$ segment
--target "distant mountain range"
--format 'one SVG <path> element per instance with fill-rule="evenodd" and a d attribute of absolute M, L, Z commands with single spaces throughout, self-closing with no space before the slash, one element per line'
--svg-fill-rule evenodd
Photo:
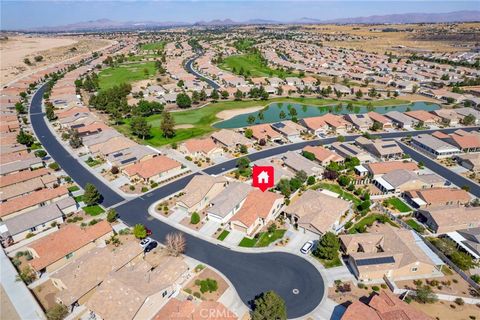
<path fill-rule="evenodd" d="M 157 29 L 182 26 L 213 26 L 211 27 L 246 25 L 291 24 L 385 24 L 418 23 L 466 22 L 471 22 L 480 21 L 480 11 L 458 11 L 446 13 L 413 13 L 382 15 L 324 20 L 306 17 L 291 21 L 280 21 L 260 19 L 253 19 L 241 22 L 234 21 L 230 19 L 205 21 L 201 21 L 193 23 L 186 22 L 166 21 L 162 22 L 152 21 L 132 21 L 122 22 L 105 19 L 81 22 L 60 26 L 32 28 L 24 31 L 51 32 L 69 32 L 92 31 L 134 30 Z"/>

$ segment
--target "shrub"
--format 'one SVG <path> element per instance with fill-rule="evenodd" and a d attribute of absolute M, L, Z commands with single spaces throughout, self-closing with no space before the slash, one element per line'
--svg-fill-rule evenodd
<path fill-rule="evenodd" d="M 58 163 L 54 162 L 50 164 L 49 163 L 48 167 L 53 170 L 56 171 L 58 171 L 60 169 L 60 165 L 59 167 Z"/>
<path fill-rule="evenodd" d="M 115 166 L 112 166 L 111 170 L 110 170 L 112 174 L 118 174 L 119 172 L 119 168 Z"/>
<path fill-rule="evenodd" d="M 35 233 L 30 232 L 25 236 L 26 238 L 27 239 L 35 236 Z"/>
<path fill-rule="evenodd" d="M 134 191 L 135 190 L 135 186 L 131 185 L 129 187 L 130 191 Z"/>
<path fill-rule="evenodd" d="M 189 288 L 187 288 L 183 290 L 189 294 L 193 293 L 191 292 L 193 291 Z"/>
<path fill-rule="evenodd" d="M 387 285 L 385 284 L 381 284 L 381 288 L 383 289 L 387 289 Z"/>
<path fill-rule="evenodd" d="M 143 186 L 141 190 L 142 193 L 144 193 L 148 191 L 148 187 L 144 186 Z"/>
<path fill-rule="evenodd" d="M 474 282 L 479 283 L 480 283 L 480 276 L 479 274 L 475 274 L 471 276 L 471 278 Z"/>
<path fill-rule="evenodd" d="M 378 291 L 381 289 L 377 286 L 372 286 L 372 290 L 374 291 Z"/>
<path fill-rule="evenodd" d="M 454 301 L 457 305 L 461 306 L 465 304 L 463 303 L 465 303 L 463 299 L 459 297 L 460 298 L 456 298 Z"/>
<path fill-rule="evenodd" d="M 218 285 L 216 280 L 208 278 L 207 279 L 200 281 L 200 289 L 201 293 L 209 292 L 213 292 L 217 290 L 218 289 Z"/>
<path fill-rule="evenodd" d="M 195 225 L 199 223 L 200 221 L 200 217 L 198 213 L 197 212 L 193 212 L 191 216 L 190 223 Z"/>
<path fill-rule="evenodd" d="M 359 282 L 357 286 L 359 286 L 357 287 L 361 289 L 365 288 L 365 284 L 360 282 Z"/>
<path fill-rule="evenodd" d="M 116 222 L 117 217 L 117 213 L 115 209 L 110 209 L 109 211 L 108 209 L 107 216 L 107 221 L 110 223 L 114 222 L 115 220 Z"/>
<path fill-rule="evenodd" d="M 35 151 L 35 156 L 42 158 L 46 156 L 47 154 L 47 152 L 43 150 L 39 150 Z"/>
<path fill-rule="evenodd" d="M 194 269 L 195 272 L 197 273 L 205 268 L 205 266 L 201 264 L 198 264 Z"/>
<path fill-rule="evenodd" d="M 403 301 L 407 303 L 411 303 L 412 299 L 410 296 L 406 296 Z"/>
<path fill-rule="evenodd" d="M 189 156 L 185 156 L 185 159 L 189 161 L 192 161 L 192 158 Z"/>
<path fill-rule="evenodd" d="M 200 292 L 194 292 L 193 295 L 194 296 L 197 298 L 200 298 L 201 296 Z"/>

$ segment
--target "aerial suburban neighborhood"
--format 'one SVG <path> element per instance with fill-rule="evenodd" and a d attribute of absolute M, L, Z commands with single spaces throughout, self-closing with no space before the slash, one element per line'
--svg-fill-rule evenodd
<path fill-rule="evenodd" d="M 51 15 L 32 2 L 2 3 L 0 42 L 0 167 L 1 319 L 91 320 L 248 319 L 257 320 L 310 319 L 355 320 L 480 319 L 480 12 L 476 2 L 445 2 L 439 14 L 422 1 L 412 4 L 416 9 L 362 8 L 357 15 L 348 2 L 331 3 L 342 15 L 322 14 L 320 3 L 308 2 L 312 11 L 296 8 L 298 1 L 268 2 L 279 6 L 266 15 L 263 3 L 219 1 L 215 20 L 205 14 L 213 4 L 203 1 L 184 3 L 146 2 L 130 13 L 130 2 L 111 2 L 129 18 L 112 21 L 84 13 L 90 2 L 72 2 L 72 6 L 79 6 L 79 18 L 58 17 L 58 22 L 45 20 Z M 313 18 L 281 18 L 286 7 Z M 243 17 L 244 6 L 259 6 L 258 16 Z M 17 22 L 24 9 L 31 17 L 46 16 L 30 22 Z M 147 7 L 159 9 L 173 7 L 155 18 Z M 106 2 L 91 2 L 107 17 Z M 233 10 L 238 18 L 231 20 L 222 5 Z M 172 11 L 186 10 L 185 21 Z M 51 2 L 60 11 L 64 3 Z"/>

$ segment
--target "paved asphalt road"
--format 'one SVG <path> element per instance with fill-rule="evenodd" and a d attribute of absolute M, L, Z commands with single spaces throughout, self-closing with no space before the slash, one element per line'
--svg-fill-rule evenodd
<path fill-rule="evenodd" d="M 307 261 L 293 254 L 281 253 L 240 253 L 186 234 L 187 242 L 186 254 L 191 257 L 217 268 L 232 282 L 243 301 L 247 304 L 257 295 L 267 290 L 274 290 L 285 299 L 289 317 L 300 317 L 310 312 L 320 303 L 325 289 L 323 279 L 314 266 Z M 167 233 L 177 231 L 174 227 L 153 218 L 148 213 L 148 208 L 159 199 L 163 198 L 182 190 L 195 174 L 184 177 L 127 202 L 120 204 L 124 199 L 97 178 L 69 155 L 68 151 L 57 141 L 45 123 L 46 120 L 41 113 L 41 104 L 43 89 L 39 89 L 32 99 L 31 113 L 31 122 L 37 136 L 48 152 L 75 181 L 82 186 L 89 182 L 95 184 L 104 197 L 103 205 L 107 207 L 117 204 L 116 209 L 123 221 L 131 226 L 140 223 L 145 225 L 153 231 L 153 237 L 161 241 Z M 312 141 L 285 145 L 251 154 L 247 156 L 253 161 L 281 154 L 287 151 L 300 149 L 307 145 L 328 144 L 334 142 L 336 137 Z M 208 168 L 203 171 L 208 174 L 218 174 L 234 168 L 238 160 L 234 159 Z M 426 131 L 384 133 L 380 135 L 384 138 L 395 138 L 404 137 L 410 134 L 430 133 L 436 130 L 424 130 Z M 347 136 L 345 141 L 353 141 L 357 136 Z M 452 128 L 441 131 L 448 133 L 457 129 Z M 293 294 L 292 289 L 299 289 L 298 295 Z M 429 166 L 430 162 L 425 159 L 419 159 Z M 416 155 L 411 155 L 416 160 Z"/>
<path fill-rule="evenodd" d="M 289 318 L 300 317 L 312 311 L 322 300 L 325 288 L 323 279 L 317 269 L 309 262 L 295 255 L 286 253 L 240 253 L 195 237 L 189 234 L 185 234 L 187 241 L 186 255 L 212 266 L 221 271 L 232 283 L 243 301 L 247 304 L 259 294 L 268 290 L 274 290 L 285 299 Z M 46 120 L 41 112 L 41 104 L 44 89 L 40 89 L 34 95 L 31 106 L 31 123 L 38 138 L 48 152 L 59 164 L 79 185 L 83 186 L 89 182 L 95 184 L 103 196 L 103 205 L 107 207 L 120 203 L 125 200 L 87 170 L 74 158 L 70 156 L 68 152 L 56 139 L 45 123 Z M 148 213 L 149 206 L 159 199 L 175 193 L 183 188 L 194 175 L 190 175 L 116 207 L 117 212 L 122 220 L 130 226 L 140 223 L 146 225 L 153 233 L 153 237 L 162 242 L 165 235 L 177 230 L 171 226 L 151 217 Z M 294 295 L 292 289 L 298 289 L 299 293 Z"/>
<path fill-rule="evenodd" d="M 199 79 L 204 81 L 208 83 L 213 89 L 217 89 L 217 91 L 220 87 L 216 82 L 204 76 L 196 71 L 193 67 L 193 63 L 198 57 L 197 55 L 189 60 L 188 61 L 185 65 L 186 68 L 188 72 L 194 75 Z"/>
<path fill-rule="evenodd" d="M 472 181 L 450 170 L 436 162 L 427 156 L 412 148 L 402 143 L 400 146 L 404 152 L 410 155 L 415 161 L 424 163 L 426 167 L 427 167 L 434 172 L 448 180 L 457 186 L 461 187 L 463 186 L 467 186 L 470 188 L 470 192 L 477 197 L 480 197 L 480 186 Z"/>

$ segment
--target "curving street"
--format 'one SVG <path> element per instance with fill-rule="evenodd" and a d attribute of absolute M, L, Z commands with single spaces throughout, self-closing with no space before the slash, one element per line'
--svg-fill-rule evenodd
<path fill-rule="evenodd" d="M 186 255 L 212 266 L 222 272 L 232 283 L 243 301 L 247 304 L 259 294 L 268 290 L 274 290 L 285 299 L 289 317 L 294 318 L 303 316 L 315 309 L 322 300 L 325 288 L 322 277 L 316 268 L 309 262 L 295 255 L 286 253 L 244 253 L 233 251 L 221 246 L 197 238 L 189 234 L 185 234 L 187 242 Z M 33 95 L 30 111 L 31 123 L 37 137 L 48 152 L 69 176 L 77 183 L 83 187 L 89 182 L 95 184 L 103 197 L 103 205 L 107 207 L 120 203 L 125 200 L 109 187 L 82 166 L 57 140 L 46 124 L 46 120 L 42 112 L 42 101 L 44 86 Z M 153 238 L 162 241 L 165 235 L 170 232 L 177 231 L 174 227 L 153 218 L 148 214 L 148 209 L 156 200 L 180 191 L 194 175 L 190 175 L 159 188 L 116 207 L 121 219 L 127 224 L 132 226 L 138 223 L 143 224 L 153 232 Z M 292 289 L 299 289 L 299 294 L 293 294 Z"/>
<path fill-rule="evenodd" d="M 186 70 L 190 73 L 197 77 L 197 79 L 204 81 L 214 89 L 219 89 L 220 85 L 211 79 L 203 75 L 198 72 L 193 68 L 193 65 L 194 61 L 199 57 L 198 55 L 194 57 L 190 59 L 189 59 L 185 65 Z"/>
<path fill-rule="evenodd" d="M 322 300 L 325 290 L 324 281 L 315 266 L 306 260 L 296 255 L 285 253 L 246 253 L 234 251 L 224 247 L 198 238 L 190 234 L 185 234 L 187 241 L 186 255 L 212 266 L 222 272 L 232 283 L 243 301 L 247 304 L 259 294 L 267 290 L 274 290 L 285 299 L 289 317 L 294 318 L 303 316 L 314 310 Z M 80 164 L 58 141 L 47 125 L 46 120 L 42 112 L 42 101 L 44 86 L 33 95 L 30 111 L 31 122 L 37 137 L 48 152 L 70 177 L 83 188 L 87 182 L 95 184 L 103 197 L 103 206 L 108 207 L 116 205 L 116 209 L 123 221 L 128 225 L 132 226 L 138 223 L 143 224 L 153 231 L 153 237 L 161 241 L 166 234 L 177 230 L 172 226 L 151 217 L 148 213 L 148 209 L 152 204 L 160 199 L 178 192 L 183 189 L 195 174 L 191 174 L 131 200 L 127 201 Z M 291 150 L 297 150 L 311 144 L 327 144 L 336 141 L 336 137 L 283 145 L 247 155 L 253 161 L 278 155 Z M 207 168 L 203 172 L 216 175 L 232 169 L 236 166 L 237 159 L 233 159 Z M 438 130 L 425 130 L 412 132 L 395 132 L 378 134 L 383 138 L 400 138 L 413 134 L 430 133 Z M 480 186 L 475 184 L 472 188 L 471 192 L 477 195 L 480 190 Z M 430 167 L 432 160 L 422 156 L 425 166 Z M 447 134 L 459 128 L 441 129 Z M 353 141 L 358 135 L 345 137 L 347 141 Z M 299 289 L 299 294 L 293 294 L 292 289 Z M 411 153 L 410 148 L 403 147 L 407 153 Z M 478 130 L 478 127 L 472 127 L 471 130 Z M 415 160 L 420 156 L 412 155 Z"/>

